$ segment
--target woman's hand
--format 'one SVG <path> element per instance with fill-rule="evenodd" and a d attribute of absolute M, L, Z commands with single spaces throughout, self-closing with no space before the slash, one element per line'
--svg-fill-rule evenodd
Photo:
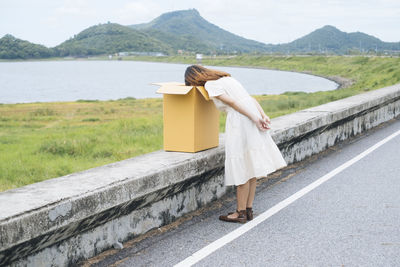
<path fill-rule="evenodd" d="M 265 131 L 269 129 L 270 129 L 269 124 L 269 123 L 264 120 L 266 119 L 255 117 L 253 120 L 253 121 L 256 125 L 259 130 L 261 131 Z"/>
<path fill-rule="evenodd" d="M 264 115 L 263 113 L 262 118 L 266 123 L 270 124 L 271 122 L 269 117 L 265 114 Z"/>
<path fill-rule="evenodd" d="M 261 117 L 256 115 L 248 110 L 249 109 L 239 102 L 234 100 L 233 98 L 226 94 L 222 94 L 218 96 L 215 97 L 220 100 L 227 105 L 231 107 L 240 113 L 246 116 L 252 121 L 254 122 L 260 131 L 265 131 L 271 128 L 269 126 L 270 121 L 269 117 L 263 113 Z"/>

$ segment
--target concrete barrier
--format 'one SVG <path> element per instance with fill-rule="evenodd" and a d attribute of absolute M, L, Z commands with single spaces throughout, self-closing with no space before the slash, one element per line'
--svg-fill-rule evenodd
<path fill-rule="evenodd" d="M 93 169 L 49 180 L 0 193 L 0 265 L 23 266 L 68 266 L 93 256 L 112 247 L 115 243 L 124 241 L 171 222 L 184 214 L 197 209 L 222 196 L 233 187 L 223 187 L 224 157 L 224 135 L 220 134 L 220 147 L 192 154 L 158 151 Z M 272 120 L 273 129 L 271 133 L 288 163 L 299 161 L 324 150 L 328 147 L 400 115 L 400 84 L 392 86 L 362 94 L 283 116 Z"/>

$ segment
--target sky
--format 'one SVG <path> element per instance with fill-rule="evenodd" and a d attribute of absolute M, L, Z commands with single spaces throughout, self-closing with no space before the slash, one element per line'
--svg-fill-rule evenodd
<path fill-rule="evenodd" d="M 374 36 L 386 42 L 400 42 L 400 0 L 301 0 L 246 0 L 130 0 L 0 0 L 0 38 L 6 34 L 11 34 L 18 38 L 50 47 L 58 45 L 86 28 L 101 23 L 111 22 L 126 25 L 148 22 L 165 12 L 195 8 L 199 11 L 201 16 L 210 22 L 228 31 L 246 38 L 273 44 L 290 42 L 326 25 L 332 25 L 345 32 L 353 32 L 360 31 Z"/>

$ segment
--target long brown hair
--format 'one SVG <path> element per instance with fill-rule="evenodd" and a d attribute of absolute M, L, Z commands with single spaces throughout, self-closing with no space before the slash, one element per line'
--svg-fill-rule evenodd
<path fill-rule="evenodd" d="M 210 69 L 204 67 L 199 65 L 192 65 L 187 68 L 185 72 L 185 83 L 186 85 L 199 86 L 204 86 L 204 84 L 208 81 L 212 80 L 216 80 L 222 77 L 232 76 L 229 73 L 222 71 Z"/>

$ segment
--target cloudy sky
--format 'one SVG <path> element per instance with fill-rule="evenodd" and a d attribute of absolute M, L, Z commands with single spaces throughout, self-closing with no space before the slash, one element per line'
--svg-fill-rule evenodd
<path fill-rule="evenodd" d="M 396 42 L 400 40 L 400 0 L 291 0 L 199 0 L 71 0 L 0 0 L 0 37 L 9 33 L 19 38 L 51 47 L 57 45 L 86 28 L 99 23 L 113 22 L 125 25 L 147 22 L 166 12 L 185 9 L 196 8 L 205 19 L 224 29 L 247 38 L 267 43 L 284 43 L 289 42 L 325 25 L 333 25 L 343 31 L 350 32 L 360 31 L 377 37 L 384 41 Z"/>

